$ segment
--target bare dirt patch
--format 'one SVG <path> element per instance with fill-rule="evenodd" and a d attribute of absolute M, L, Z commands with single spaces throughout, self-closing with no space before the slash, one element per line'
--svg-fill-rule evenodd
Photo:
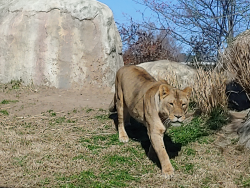
<path fill-rule="evenodd" d="M 167 146 L 169 153 L 176 153 L 171 160 L 175 170 L 175 177 L 171 181 L 163 179 L 160 175 L 160 168 L 147 157 L 148 141 L 146 131 L 141 127 L 128 127 L 132 140 L 125 144 L 119 142 L 117 132 L 107 110 L 113 94 L 106 91 L 90 88 L 83 90 L 62 90 L 44 87 L 24 87 L 19 84 L 14 83 L 0 86 L 0 168 L 0 187 L 229 187 L 250 187 L 249 152 L 237 146 L 237 135 L 230 134 L 223 130 L 213 135 L 207 136 L 179 148 Z"/>
<path fill-rule="evenodd" d="M 10 116 L 21 116 L 28 115 L 33 116 L 38 115 L 45 111 L 53 109 L 55 111 L 62 111 L 66 112 L 75 108 L 82 108 L 86 107 L 97 108 L 107 108 L 113 96 L 113 94 L 106 89 L 98 89 L 89 87 L 80 90 L 63 90 L 54 88 L 50 88 L 45 86 L 41 87 L 32 86 L 28 87 L 24 87 L 19 84 L 21 83 L 13 83 L 11 84 L 0 85 L 0 100 L 18 100 L 18 102 L 14 104 L 12 103 L 5 105 L 4 108 L 10 112 Z"/>

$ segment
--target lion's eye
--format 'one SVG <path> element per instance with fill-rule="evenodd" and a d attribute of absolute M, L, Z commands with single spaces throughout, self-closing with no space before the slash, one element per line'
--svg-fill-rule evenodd
<path fill-rule="evenodd" d="M 173 103 L 168 103 L 172 106 L 173 106 Z"/>
<path fill-rule="evenodd" d="M 185 107 L 186 105 L 187 104 L 182 104 L 182 107 Z"/>

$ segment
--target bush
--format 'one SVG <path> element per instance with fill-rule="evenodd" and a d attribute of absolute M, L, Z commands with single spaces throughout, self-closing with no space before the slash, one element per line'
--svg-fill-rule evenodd
<path fill-rule="evenodd" d="M 249 75 L 250 67 L 250 47 L 249 40 L 240 40 L 235 42 L 231 45 L 229 47 L 223 55 L 222 58 L 222 63 L 226 68 L 231 75 L 232 75 L 236 82 L 240 84 L 249 95 L 250 93 L 250 73 Z"/>
<path fill-rule="evenodd" d="M 214 108 L 219 108 L 226 109 L 227 107 L 227 97 L 225 92 L 226 88 L 226 78 L 223 74 L 219 73 L 214 70 L 205 71 L 202 69 L 198 69 L 197 72 L 197 77 L 193 87 L 192 99 L 197 105 L 200 110 L 205 114 L 210 114 Z"/>
<path fill-rule="evenodd" d="M 145 62 L 154 61 L 164 59 L 172 60 L 174 61 L 178 61 L 178 57 L 182 54 L 180 52 L 180 48 L 175 44 L 175 40 L 171 37 L 169 33 L 164 30 L 160 32 L 157 32 L 150 30 L 142 28 L 139 24 L 133 23 L 132 20 L 130 26 L 119 26 L 119 30 L 124 46 L 123 56 L 124 64 L 132 64 L 136 65 Z"/>

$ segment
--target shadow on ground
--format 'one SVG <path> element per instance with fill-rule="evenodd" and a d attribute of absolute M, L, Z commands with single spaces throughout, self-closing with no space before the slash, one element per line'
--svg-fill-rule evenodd
<path fill-rule="evenodd" d="M 141 143 L 141 145 L 144 150 L 146 155 L 148 156 L 150 160 L 157 164 L 158 167 L 161 168 L 159 160 L 154 150 L 151 150 L 150 147 L 151 144 L 148 136 L 146 127 L 141 123 L 137 122 L 135 119 L 131 118 L 131 125 L 129 125 L 125 126 L 125 129 L 129 137 L 129 138 Z M 166 150 L 170 158 L 175 158 L 177 155 L 178 157 L 178 153 L 181 149 L 181 144 L 172 142 L 171 138 L 167 135 L 165 133 L 164 138 L 164 142 Z M 116 128 L 118 131 L 118 122 L 117 113 L 116 113 L 109 115 L 109 118 L 113 120 Z M 149 148 L 150 149 L 150 153 L 149 150 Z"/>

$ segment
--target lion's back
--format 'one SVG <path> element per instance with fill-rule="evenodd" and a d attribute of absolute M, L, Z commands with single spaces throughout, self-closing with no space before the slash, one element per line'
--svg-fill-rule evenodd
<path fill-rule="evenodd" d="M 122 96 L 124 100 L 125 104 L 132 115 L 133 114 L 136 116 L 140 116 L 140 114 L 144 112 L 142 112 L 143 106 L 143 98 L 146 92 L 157 83 L 155 79 L 144 69 L 140 67 L 138 67 L 134 65 L 129 65 L 123 67 L 118 70 L 116 77 L 116 82 L 115 84 L 116 88 L 116 92 L 119 96 L 122 92 Z"/>
<path fill-rule="evenodd" d="M 156 81 L 154 77 L 153 77 L 143 68 L 133 65 L 127 65 L 125 66 L 124 66 L 117 71 L 117 75 L 115 76 L 119 79 L 122 79 L 123 82 L 126 81 L 126 80 L 135 82 L 139 82 L 143 83 L 147 81 L 151 82 L 155 82 Z"/>

